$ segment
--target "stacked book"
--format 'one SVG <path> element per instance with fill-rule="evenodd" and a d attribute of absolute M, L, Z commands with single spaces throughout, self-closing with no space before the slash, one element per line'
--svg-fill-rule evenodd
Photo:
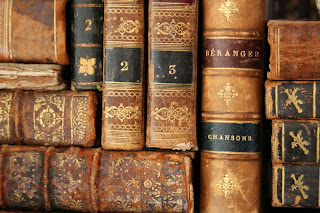
<path fill-rule="evenodd" d="M 282 207 L 319 207 L 320 203 L 319 188 L 320 184 L 319 155 L 319 137 L 320 131 L 319 96 L 320 88 L 319 81 L 320 77 L 319 50 L 319 45 L 320 39 L 319 34 L 320 22 L 294 21 L 268 21 L 268 41 L 270 45 L 270 72 L 268 75 L 269 80 L 265 83 L 266 93 L 265 101 L 266 107 L 266 117 L 272 120 L 272 166 L 273 170 L 272 191 L 273 191 L 272 202 L 273 206 Z"/>
<path fill-rule="evenodd" d="M 49 211 L 106 212 L 194 212 L 194 200 L 192 178 L 192 162 L 194 151 L 198 150 L 196 132 L 196 101 L 198 0 L 150 0 L 148 12 L 145 6 L 148 2 L 141 0 L 72 0 L 67 6 L 67 0 L 2 0 L 0 7 L 0 145 L 0 209 L 13 209 Z M 65 80 L 65 75 L 72 72 L 71 83 Z M 144 67 L 148 67 L 148 79 Z"/>

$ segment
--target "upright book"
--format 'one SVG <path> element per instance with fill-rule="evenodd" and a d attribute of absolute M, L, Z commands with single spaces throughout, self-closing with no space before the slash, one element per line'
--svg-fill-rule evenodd
<path fill-rule="evenodd" d="M 203 0 L 203 15 L 202 89 L 201 140 L 201 183 L 200 212 L 261 212 L 261 128 L 263 95 L 264 39 L 264 22 L 265 0 L 254 1 L 246 0 Z"/>
<path fill-rule="evenodd" d="M 103 151 L 99 149 L 89 149 L 72 147 L 67 148 L 18 146 L 0 146 L 0 193 L 0 208 L 55 211 L 96 212 L 180 212 L 193 213 L 193 207 L 192 160 L 189 156 L 182 153 L 140 152 L 121 152 Z"/>
<path fill-rule="evenodd" d="M 148 90 L 147 119 L 146 146 L 152 148 L 172 149 L 183 150 L 198 150 L 196 135 L 196 95 L 197 61 L 197 43 L 198 21 L 198 0 L 149 0 L 149 17 L 148 36 L 149 40 L 148 47 Z"/>
<path fill-rule="evenodd" d="M 71 29 L 71 52 L 70 59 L 72 70 L 72 75 L 71 90 L 102 90 L 103 58 L 103 15 L 104 13 L 103 0 L 72 0 L 71 3 L 72 10 L 70 19 Z"/>
<path fill-rule="evenodd" d="M 104 13 L 105 17 L 104 28 L 104 77 L 103 81 L 102 144 L 103 148 L 117 150 L 140 150 L 145 146 L 144 103 L 144 45 L 145 41 L 144 32 L 145 24 L 144 11 L 144 0 L 126 0 L 122 1 L 114 0 L 105 0 L 105 8 Z"/>

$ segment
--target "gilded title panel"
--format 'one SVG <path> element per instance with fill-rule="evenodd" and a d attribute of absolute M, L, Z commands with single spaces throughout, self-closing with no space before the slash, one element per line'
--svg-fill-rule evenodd
<path fill-rule="evenodd" d="M 0 95 L 0 139 L 2 140 L 6 140 L 10 139 L 10 112 L 12 105 L 13 92 L 2 92 Z"/>
<path fill-rule="evenodd" d="M 80 140 L 84 139 L 86 133 L 87 125 L 86 127 L 87 121 L 86 123 L 88 109 L 89 97 L 87 96 L 76 96 L 72 97 L 72 106 L 71 111 L 72 109 L 72 115 L 71 120 L 72 118 L 71 127 L 71 140 L 73 144 L 75 142 L 74 141 L 78 139 Z"/>

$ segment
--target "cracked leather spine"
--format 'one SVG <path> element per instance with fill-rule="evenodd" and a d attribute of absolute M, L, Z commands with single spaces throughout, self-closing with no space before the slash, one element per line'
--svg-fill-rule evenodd
<path fill-rule="evenodd" d="M 201 183 L 200 212 L 261 212 L 261 123 L 262 119 L 264 55 L 264 22 L 265 0 L 258 0 L 253 3 L 248 0 L 221 0 L 217 1 L 209 0 L 204 0 L 202 7 L 203 16 L 202 61 L 201 131 L 200 135 L 201 145 Z"/>

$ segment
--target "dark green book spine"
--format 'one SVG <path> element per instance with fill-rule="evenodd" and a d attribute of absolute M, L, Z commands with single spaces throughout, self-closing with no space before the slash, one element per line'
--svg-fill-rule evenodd
<path fill-rule="evenodd" d="M 103 0 L 72 0 L 71 4 L 72 9 L 71 16 L 71 40 L 72 44 L 71 53 L 72 80 L 71 85 L 71 90 L 101 90 L 102 81 L 103 57 L 103 19 L 104 13 Z"/>

